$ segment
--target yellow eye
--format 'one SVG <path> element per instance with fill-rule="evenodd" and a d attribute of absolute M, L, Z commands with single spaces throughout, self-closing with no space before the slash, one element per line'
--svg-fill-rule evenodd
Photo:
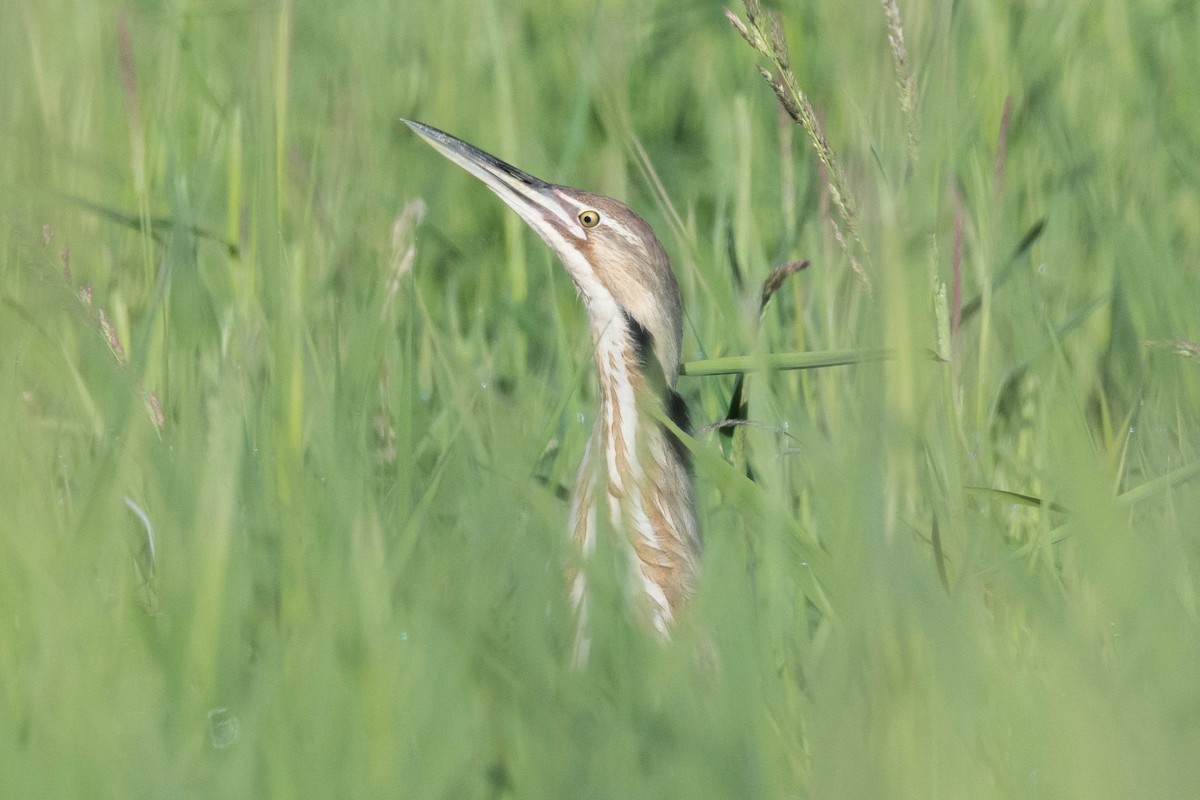
<path fill-rule="evenodd" d="M 588 209 L 581 212 L 578 217 L 581 224 L 586 228 L 592 228 L 599 224 L 600 220 L 600 216 L 597 211 Z"/>

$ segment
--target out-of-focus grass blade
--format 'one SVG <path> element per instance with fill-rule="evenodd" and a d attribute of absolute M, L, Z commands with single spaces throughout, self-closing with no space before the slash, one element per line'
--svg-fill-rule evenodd
<path fill-rule="evenodd" d="M 1127 507 L 1200 476 L 1200 462 L 1194 462 L 1153 480 L 1144 483 L 1117 496 L 1117 504 Z M 1067 513 L 1067 509 L 1056 503 L 1048 503 L 1039 497 L 990 487 L 964 486 L 964 490 L 975 494 L 988 495 L 1008 502 L 1031 507 L 1045 507 L 1057 512 Z"/>
<path fill-rule="evenodd" d="M 1037 508 L 1045 507 L 1056 512 L 1066 513 L 1067 509 L 1056 503 L 1048 503 L 1041 498 L 1034 496 L 1006 490 L 989 487 L 971 486 L 963 486 L 965 491 L 975 494 L 988 495 L 1006 502 Z"/>
<path fill-rule="evenodd" d="M 993 278 L 992 289 L 994 291 L 1004 284 L 1012 275 L 1019 260 L 1025 255 L 1044 232 L 1048 220 L 1044 217 L 1035 223 L 1025 234 L 1004 266 Z M 964 323 L 981 310 L 982 304 L 982 295 L 978 295 L 963 305 L 960 320 L 960 324 Z"/>
<path fill-rule="evenodd" d="M 1116 506 L 1126 508 L 1176 486 L 1200 476 L 1200 462 L 1194 462 L 1125 492 L 1116 497 Z M 1051 535 L 1055 542 L 1065 538 L 1063 534 L 1067 525 L 1060 525 L 1051 531 Z"/>
<path fill-rule="evenodd" d="M 1109 302 L 1111 294 L 1105 293 L 1095 297 L 1091 302 L 1077 310 L 1069 319 L 1053 332 L 1053 338 L 1047 340 L 1031 355 L 1010 371 L 1003 382 L 996 401 L 996 409 L 1002 413 L 1007 409 L 1014 408 L 1019 399 L 1019 391 L 1021 384 L 1037 360 L 1048 353 L 1054 352 L 1055 344 L 1063 341 L 1072 333 L 1081 327 L 1093 313 Z"/>
<path fill-rule="evenodd" d="M 1117 504 L 1122 507 L 1129 507 L 1154 495 L 1200 476 L 1200 462 L 1194 462 L 1118 495 L 1116 499 Z M 1047 503 L 1039 497 L 989 487 L 965 486 L 964 490 L 972 493 L 990 495 L 1005 501 L 1032 507 L 1045 507 L 1057 512 L 1068 513 L 1065 508 L 1055 503 Z M 1053 529 L 1052 534 L 1057 542 L 1059 534 L 1065 529 L 1065 525 Z"/>
<path fill-rule="evenodd" d="M 1146 499 L 1153 495 L 1200 476 L 1200 462 L 1194 462 L 1125 492 L 1117 497 L 1118 504 L 1122 506 L 1129 506 Z"/>
<path fill-rule="evenodd" d="M 763 359 L 752 356 L 737 356 L 691 361 L 682 365 L 681 374 L 693 377 L 747 373 L 763 369 L 778 370 L 811 369 L 854 364 L 885 359 L 891 356 L 890 350 L 878 349 L 848 350 L 809 352 L 794 352 L 769 354 Z"/>
<path fill-rule="evenodd" d="M 70 194 L 60 194 L 63 198 L 97 215 L 135 231 L 141 231 L 141 219 L 135 214 L 129 214 Z M 228 241 L 219 235 L 196 225 L 187 226 L 191 234 L 200 239 L 206 239 L 223 247 L 230 256 L 239 256 L 239 246 L 234 242 Z M 175 227 L 176 222 L 169 217 L 149 217 L 150 234 L 157 243 L 162 244 L 166 235 Z"/>
<path fill-rule="evenodd" d="M 690 452 L 696 463 L 722 491 L 726 501 L 742 515 L 750 525 L 759 527 L 775 525 L 782 525 L 789 531 L 811 569 L 802 576 L 796 575 L 807 597 L 823 613 L 832 614 L 832 606 L 818 579 L 822 575 L 828 576 L 831 562 L 817 540 L 784 509 L 776 507 L 769 503 L 763 489 L 723 459 L 678 427 L 661 408 L 653 408 L 651 412 L 657 421 L 674 434 Z"/>
<path fill-rule="evenodd" d="M 950 585 L 946 568 L 946 558 L 941 539 L 937 516 L 932 517 L 930 539 L 934 552 L 935 561 L 937 568 L 938 577 L 944 589 L 950 591 Z"/>

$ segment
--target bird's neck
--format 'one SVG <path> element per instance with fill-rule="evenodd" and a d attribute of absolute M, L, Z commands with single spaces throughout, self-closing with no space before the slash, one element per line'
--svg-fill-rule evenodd
<path fill-rule="evenodd" d="M 650 404 L 657 404 L 684 429 L 688 428 L 686 407 L 670 385 L 664 381 L 645 331 L 622 312 L 606 326 L 593 328 L 599 390 L 600 408 L 589 449 L 593 462 L 591 490 L 598 501 L 605 499 L 613 526 L 624 531 L 637 567 L 634 581 L 650 599 L 653 623 L 664 635 L 683 596 L 681 587 L 690 585 L 695 567 L 690 555 L 698 546 L 692 495 L 690 461 L 681 443 L 650 414 Z"/>
<path fill-rule="evenodd" d="M 641 462 L 641 438 L 644 434 L 643 405 L 649 398 L 645 397 L 645 383 L 635 343 L 619 313 L 605 327 L 593 329 L 600 406 L 596 426 L 594 445 L 605 462 L 610 494 L 624 496 L 641 479 L 645 466 Z"/>
<path fill-rule="evenodd" d="M 615 303 L 598 303 L 585 295 L 595 349 L 599 395 L 599 411 L 579 475 L 572 507 L 572 533 L 585 556 L 594 550 L 597 527 L 596 513 L 605 510 L 613 528 L 620 531 L 634 568 L 633 582 L 649 600 L 651 618 L 656 629 L 665 635 L 676 611 L 690 593 L 695 574 L 694 554 L 700 549 L 693 500 L 690 463 L 681 443 L 651 416 L 651 404 L 660 404 L 681 429 L 688 430 L 686 406 L 663 375 L 654 353 L 652 337 Z M 582 573 L 573 581 L 573 595 L 579 603 L 583 595 Z"/>

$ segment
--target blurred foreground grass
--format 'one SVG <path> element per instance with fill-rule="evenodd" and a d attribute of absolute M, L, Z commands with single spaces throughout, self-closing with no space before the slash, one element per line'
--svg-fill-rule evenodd
<path fill-rule="evenodd" d="M 312 797 L 1192 797 L 1200 783 L 1200 522 L 1200 94 L 1200 10 L 1194 2 L 1016 4 L 929 2 L 901 6 L 918 101 L 911 122 L 902 111 L 881 7 L 818 2 L 781 7 L 798 80 L 816 107 L 857 203 L 869 295 L 833 236 L 830 199 L 805 132 L 785 125 L 749 51 L 713 3 L 500 4 L 490 0 L 396 3 L 95 3 L 13 0 L 0 6 L 0 497 L 0 794 L 7 797 L 307 796 Z M 560 568 L 570 557 L 556 484 L 570 484 L 593 414 L 589 339 L 569 283 L 548 253 L 500 203 L 401 129 L 401 114 L 443 127 L 542 177 L 622 196 L 650 220 L 673 255 L 688 310 L 685 358 L 888 348 L 890 361 L 749 376 L 750 425 L 727 446 L 711 432 L 697 478 L 707 549 L 700 598 L 673 644 L 665 648 L 634 630 L 615 605 L 597 610 L 597 656 L 583 673 L 566 667 L 573 627 Z M 683 378 L 698 423 L 723 418 L 733 377 Z M 814 264 L 786 284 L 757 328 L 758 286 L 773 266 L 801 257 Z M 736 475 L 748 467 L 759 485 L 748 495 Z"/>

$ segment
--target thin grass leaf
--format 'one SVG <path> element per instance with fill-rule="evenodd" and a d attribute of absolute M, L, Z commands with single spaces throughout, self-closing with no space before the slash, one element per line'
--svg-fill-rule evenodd
<path fill-rule="evenodd" d="M 1041 498 L 1031 495 L 991 487 L 973 486 L 964 486 L 963 490 L 971 493 L 991 497 L 1006 502 L 1036 508 L 1044 507 L 1056 512 L 1067 513 L 1067 509 L 1056 503 L 1048 503 Z"/>
<path fill-rule="evenodd" d="M 1194 462 L 1125 492 L 1117 497 L 1117 503 L 1123 507 L 1128 507 L 1146 500 L 1192 480 L 1200 476 L 1200 462 Z"/>
<path fill-rule="evenodd" d="M 814 369 L 863 363 L 889 358 L 892 351 L 880 349 L 860 349 L 835 351 L 776 353 L 768 354 L 762 358 L 754 356 L 736 356 L 690 361 L 682 365 L 680 374 L 692 377 L 750 373 L 765 370 Z"/>

